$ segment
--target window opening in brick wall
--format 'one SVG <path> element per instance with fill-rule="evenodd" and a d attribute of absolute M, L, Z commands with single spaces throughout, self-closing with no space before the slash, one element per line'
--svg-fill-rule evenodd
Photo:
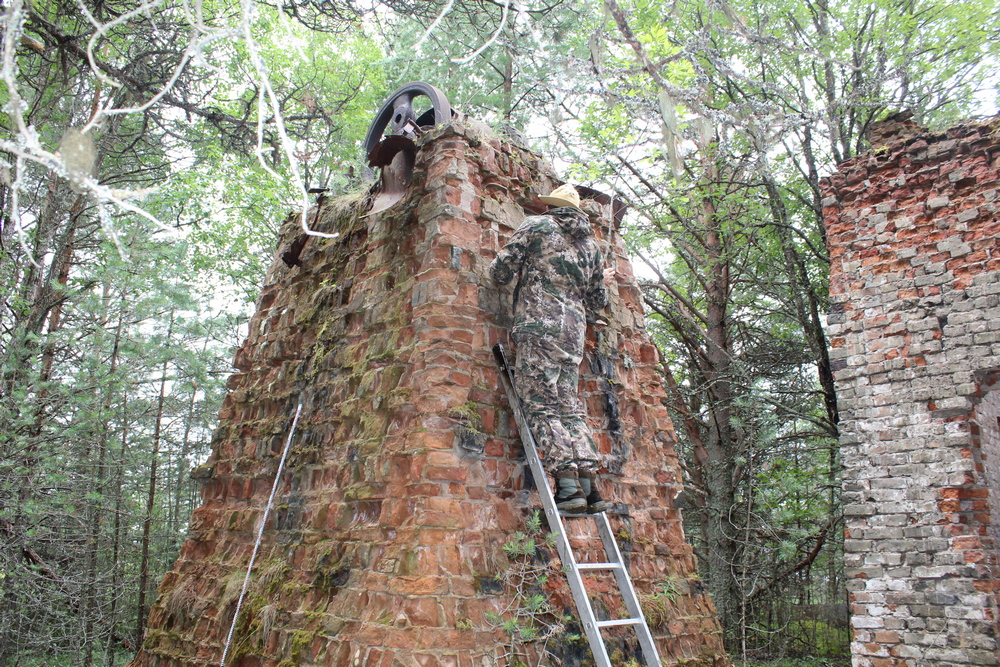
<path fill-rule="evenodd" d="M 982 484 L 987 487 L 990 513 L 990 521 L 987 530 L 988 536 L 992 539 L 995 551 L 1000 544 L 1000 368 L 976 373 L 979 384 L 979 399 L 972 413 L 970 423 L 970 433 L 972 437 L 973 453 Z"/>

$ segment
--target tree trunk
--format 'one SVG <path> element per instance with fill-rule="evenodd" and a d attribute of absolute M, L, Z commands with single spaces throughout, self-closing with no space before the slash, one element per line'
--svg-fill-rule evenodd
<path fill-rule="evenodd" d="M 509 46 L 505 48 L 505 59 L 503 77 L 503 94 L 502 111 L 504 122 L 510 124 L 512 116 L 513 106 L 513 53 Z"/>
<path fill-rule="evenodd" d="M 176 468 L 177 481 L 175 486 L 173 515 L 176 523 L 172 525 L 172 533 L 180 537 L 180 524 L 186 513 L 183 512 L 185 491 L 188 472 L 188 457 L 190 453 L 190 438 L 194 417 L 198 385 L 192 382 L 191 397 L 189 402 L 186 420 L 181 445 L 181 449 Z"/>
<path fill-rule="evenodd" d="M 820 299 L 810 281 L 807 268 L 792 239 L 787 212 L 776 183 L 768 176 L 765 183 L 775 231 L 779 238 L 786 265 L 785 272 L 788 277 L 791 293 L 791 299 L 794 305 L 798 322 L 816 367 L 827 413 L 828 425 L 832 437 L 837 437 L 837 426 L 839 416 L 833 374 L 828 345 L 819 306 Z"/>
<path fill-rule="evenodd" d="M 85 625 L 84 635 L 86 640 L 83 661 L 84 667 L 90 667 L 93 663 L 93 650 L 99 643 L 94 635 L 99 602 L 102 597 L 98 580 L 98 564 L 101 540 L 101 529 L 105 488 L 105 475 L 107 460 L 107 445 L 111 419 L 110 415 L 115 376 L 117 371 L 119 348 L 123 325 L 124 311 L 119 311 L 108 372 L 109 386 L 105 386 L 105 395 L 101 408 L 102 415 L 98 445 L 96 468 L 94 476 L 94 501 L 90 508 L 87 563 L 87 586 L 84 611 Z"/>
<path fill-rule="evenodd" d="M 47 391 L 44 386 L 50 379 L 55 353 L 55 342 L 50 340 L 44 346 L 37 365 L 31 360 L 37 353 L 37 341 L 47 325 L 50 334 L 60 330 L 62 319 L 62 298 L 54 298 L 55 290 L 48 281 L 53 280 L 63 286 L 67 285 L 70 266 L 72 262 L 76 223 L 82 199 L 77 198 L 62 232 L 57 235 L 56 231 L 62 211 L 57 182 L 55 175 L 50 179 L 47 197 L 38 221 L 38 228 L 33 249 L 38 259 L 47 252 L 56 252 L 47 272 L 33 265 L 28 268 L 21 282 L 21 294 L 28 305 L 26 312 L 15 320 L 4 350 L 3 366 L 0 370 L 0 413 L 7 424 L 0 424 L 0 458 L 13 463 L 10 468 L 14 475 L 10 482 L 16 490 L 16 500 L 9 526 L 9 532 L 0 543 L 6 553 L 3 558 L 12 564 L 23 560 L 25 551 L 31 549 L 24 539 L 31 524 L 24 511 L 33 495 L 41 444 L 40 436 L 45 422 Z M 16 646 L 18 632 L 9 624 L 14 622 L 15 614 L 0 614 L 0 664 L 4 664 Z M 14 571 L 4 578 L 2 597 L 4 607 L 11 610 L 20 608 L 16 588 L 19 578 Z M 25 406 L 14 398 L 15 393 L 29 388 L 24 384 L 32 384 L 36 393 L 32 402 Z M 15 424 L 34 410 L 34 415 L 18 434 Z M 37 368 L 38 377 L 32 380 L 31 368 Z"/>
<path fill-rule="evenodd" d="M 737 451 L 732 424 L 733 379 L 731 372 L 732 355 L 727 317 L 727 309 L 730 290 L 727 253 L 713 201 L 707 195 L 703 200 L 702 222 L 707 230 L 702 240 L 706 259 L 706 331 L 708 338 L 705 353 L 705 380 L 711 403 L 707 406 L 709 410 L 708 436 L 704 442 L 708 457 L 706 469 L 708 522 L 703 528 L 708 558 L 710 589 L 724 629 L 730 638 L 735 637 L 739 618 L 739 594 L 735 577 L 736 545 L 734 538 L 739 528 L 732 520 L 735 498 L 736 467 L 734 459 Z"/>
<path fill-rule="evenodd" d="M 137 647 L 141 647 L 143 641 L 147 610 L 146 598 L 149 578 L 149 565 L 150 535 L 156 494 L 157 470 L 166 388 L 169 359 L 164 359 L 161 371 L 161 379 L 154 426 L 146 509 L 143 525 L 143 531 L 141 541 L 141 558 L 138 585 L 138 597 L 135 633 L 135 642 Z M 172 314 L 167 334 L 168 346 L 171 335 L 174 319 Z"/>
<path fill-rule="evenodd" d="M 111 598 L 108 621 L 107 639 L 105 653 L 105 661 L 106 667 L 114 667 L 115 639 L 117 623 L 119 575 L 119 556 L 121 540 L 121 518 L 123 510 L 123 500 L 122 496 L 124 464 L 128 440 L 128 424 L 127 401 L 128 397 L 127 393 L 122 396 L 121 412 L 122 416 L 122 431 L 120 451 L 115 469 L 115 506 L 112 532 L 111 559 L 112 576 L 110 585 L 111 593 Z"/>

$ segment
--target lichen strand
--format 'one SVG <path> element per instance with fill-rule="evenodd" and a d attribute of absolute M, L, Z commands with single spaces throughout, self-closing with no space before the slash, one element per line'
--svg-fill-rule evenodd
<path fill-rule="evenodd" d="M 488 664 L 502 655 L 507 636 L 488 622 L 487 613 L 509 604 L 513 598 L 495 584 L 502 579 L 502 550 L 533 505 L 519 445 L 489 346 L 507 337 L 502 299 L 485 275 L 490 260 L 528 212 L 541 211 L 538 197 L 558 181 L 538 156 L 498 139 L 479 125 L 451 124 L 420 136 L 412 184 L 405 198 L 387 211 L 366 217 L 363 196 L 321 203 L 308 215 L 314 229 L 341 234 L 337 239 L 309 238 L 300 256 L 302 265 L 289 269 L 277 257 L 301 232 L 298 214 L 288 217 L 244 344 L 237 352 L 209 462 L 198 469 L 203 497 L 174 570 L 166 576 L 150 617 L 148 639 L 134 666 L 186 667 L 217 665 L 296 406 L 303 407 L 242 611 L 236 623 L 229 663 L 249 666 L 437 664 Z M 681 529 L 679 512 L 670 506 L 681 479 L 656 368 L 656 354 L 644 331 L 640 296 L 616 236 L 613 248 L 624 277 L 613 291 L 612 322 L 600 343 L 600 360 L 584 367 L 583 392 L 602 451 L 616 477 L 601 477 L 606 495 L 619 504 L 614 529 L 628 532 L 629 563 L 640 592 L 655 594 L 655 582 L 671 577 L 684 580 L 696 570 Z M 661 647 L 668 663 L 697 657 L 702 647 L 722 655 L 714 613 L 704 591 L 690 588 L 664 607 Z M 553 557 L 554 573 L 540 589 L 555 609 L 572 608 L 568 587 Z M 570 631 L 553 645 L 567 657 L 584 655 L 588 650 Z M 580 559 L 598 560 L 595 532 L 576 536 Z M 621 607 L 609 586 L 593 591 L 601 609 Z M 627 658 L 633 650 L 624 635 L 614 648 Z M 591 331 L 588 350 L 599 344 Z"/>

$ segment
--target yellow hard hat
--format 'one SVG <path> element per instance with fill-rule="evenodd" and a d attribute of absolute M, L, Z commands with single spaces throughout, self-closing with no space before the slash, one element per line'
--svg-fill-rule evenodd
<path fill-rule="evenodd" d="M 555 189 L 547 196 L 540 197 L 542 202 L 549 205 L 558 207 L 569 206 L 579 209 L 580 205 L 580 198 L 576 188 L 572 185 L 567 183 Z"/>

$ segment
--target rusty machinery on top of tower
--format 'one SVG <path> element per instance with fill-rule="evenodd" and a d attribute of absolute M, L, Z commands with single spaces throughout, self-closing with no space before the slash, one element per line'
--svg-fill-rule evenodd
<path fill-rule="evenodd" d="M 379 110 L 369 127 L 364 142 L 364 149 L 367 162 L 365 181 L 375 181 L 375 168 L 380 170 L 379 176 L 368 192 L 368 215 L 387 210 L 402 199 L 411 182 L 417 148 L 416 139 L 428 129 L 448 122 L 458 115 L 443 92 L 426 82 L 415 81 L 408 83 L 393 92 Z M 606 205 L 611 204 L 615 228 L 619 225 L 628 207 L 620 200 L 588 187 L 577 186 L 580 196 Z M 281 258 L 288 267 L 301 266 L 300 255 L 308 238 L 308 234 L 302 234 L 292 241 L 281 254 Z M 429 102 L 430 108 L 420 112 L 413 102 L 419 98 L 426 98 L 422 106 Z"/>
<path fill-rule="evenodd" d="M 364 148 L 367 164 L 365 171 L 365 180 L 370 181 L 375 179 L 373 168 L 381 168 L 380 178 L 370 189 L 368 195 L 369 206 L 368 215 L 388 209 L 402 198 L 411 181 L 416 151 L 415 139 L 425 130 L 448 121 L 457 116 L 444 93 L 428 83 L 416 81 L 408 83 L 395 91 L 378 111 L 366 134 Z M 308 238 L 308 234 L 302 234 L 292 241 L 281 254 L 281 258 L 288 267 L 301 266 L 300 255 Z M 418 114 L 413 101 L 420 97 L 427 97 L 432 108 Z"/>

